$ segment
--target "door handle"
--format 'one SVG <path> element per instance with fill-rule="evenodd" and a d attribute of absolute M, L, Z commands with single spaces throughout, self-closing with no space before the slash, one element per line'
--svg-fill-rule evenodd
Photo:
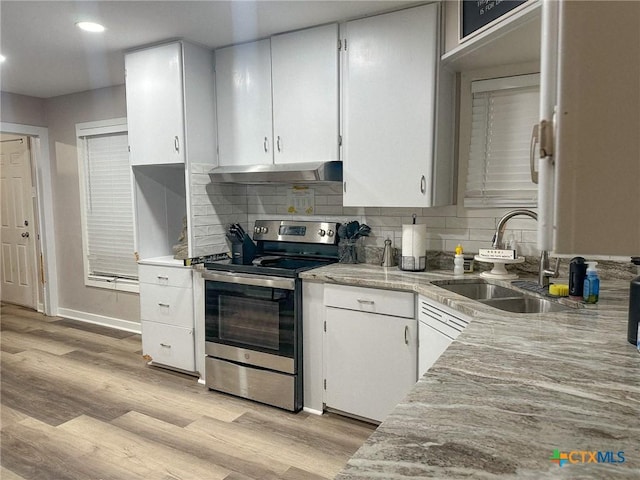
<path fill-rule="evenodd" d="M 20 235 L 24 238 L 28 238 L 29 236 L 29 232 L 24 232 Z"/>
<path fill-rule="evenodd" d="M 264 152 L 267 153 L 268 151 L 268 139 L 265 135 L 263 144 Z"/>
<path fill-rule="evenodd" d="M 423 174 L 421 177 L 420 184 L 420 190 L 422 194 L 425 194 L 426 192 L 426 178 Z"/>
<path fill-rule="evenodd" d="M 277 136 L 277 148 L 278 152 L 281 152 L 281 140 L 280 136 Z"/>
<path fill-rule="evenodd" d="M 408 334 L 408 326 L 405 326 L 404 333 L 404 340 L 406 345 L 410 344 L 409 343 Z"/>
<path fill-rule="evenodd" d="M 538 173 L 535 169 L 536 151 L 536 147 L 538 143 L 538 137 L 539 127 L 537 123 L 533 127 L 530 144 L 530 165 L 531 179 L 533 183 L 538 184 Z"/>
<path fill-rule="evenodd" d="M 176 136 L 174 138 L 174 148 L 177 154 L 178 153 L 180 152 L 179 142 L 179 138 L 180 137 Z"/>

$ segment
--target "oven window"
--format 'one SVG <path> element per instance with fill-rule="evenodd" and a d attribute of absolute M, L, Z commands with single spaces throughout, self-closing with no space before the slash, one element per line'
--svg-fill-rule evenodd
<path fill-rule="evenodd" d="M 205 285 L 205 341 L 223 344 L 230 346 L 250 349 L 292 358 L 294 354 L 297 336 L 295 298 L 295 291 L 275 288 L 213 281 L 206 280 Z"/>
<path fill-rule="evenodd" d="M 272 301 L 253 298 L 219 295 L 219 331 L 220 339 L 224 342 L 231 342 L 278 351 L 280 344 L 280 333 L 279 304 Z"/>

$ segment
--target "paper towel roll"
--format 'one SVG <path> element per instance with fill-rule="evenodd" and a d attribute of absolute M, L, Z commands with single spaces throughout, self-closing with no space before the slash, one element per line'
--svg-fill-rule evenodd
<path fill-rule="evenodd" d="M 402 225 L 402 261 L 400 267 L 404 270 L 424 270 L 426 267 L 426 248 L 427 244 L 426 235 L 426 225 L 421 224 Z"/>

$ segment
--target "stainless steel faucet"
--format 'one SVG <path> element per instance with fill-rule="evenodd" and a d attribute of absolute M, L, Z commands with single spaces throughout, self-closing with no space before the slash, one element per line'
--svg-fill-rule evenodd
<path fill-rule="evenodd" d="M 503 248 L 502 240 L 508 220 L 516 216 L 528 216 L 537 221 L 538 217 L 536 213 L 527 209 L 515 209 L 506 213 L 498 222 L 492 242 L 492 247 L 498 249 Z M 548 289 L 550 277 L 557 278 L 559 273 L 559 263 L 560 259 L 557 257 L 555 267 L 552 271 L 549 267 L 549 252 L 543 249 L 541 252 L 539 264 L 538 281 L 539 285 Z"/>

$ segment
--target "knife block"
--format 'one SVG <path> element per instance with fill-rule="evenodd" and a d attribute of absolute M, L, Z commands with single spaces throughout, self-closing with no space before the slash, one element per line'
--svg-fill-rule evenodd
<path fill-rule="evenodd" d="M 232 264 L 250 265 L 255 257 L 256 253 L 256 247 L 254 243 L 248 235 L 244 235 L 242 243 L 232 243 L 231 247 L 232 259 Z"/>

